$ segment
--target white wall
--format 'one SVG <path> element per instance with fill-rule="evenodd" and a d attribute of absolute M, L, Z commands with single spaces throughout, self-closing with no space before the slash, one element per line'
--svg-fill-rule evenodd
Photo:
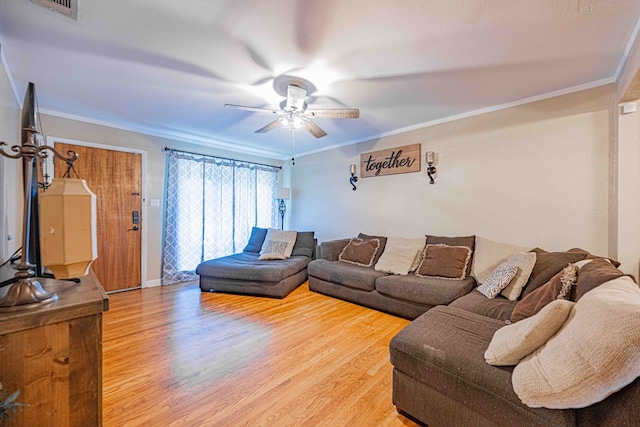
<path fill-rule="evenodd" d="M 593 89 L 383 138 L 325 152 L 299 157 L 290 172 L 292 185 L 291 228 L 302 230 L 315 230 L 320 241 L 353 236 L 360 232 L 393 236 L 414 236 L 427 234 L 450 235 L 476 234 L 495 240 L 556 250 L 581 247 L 597 254 L 609 255 L 609 236 L 610 150 L 613 136 L 610 110 L 615 98 L 614 84 Z M 423 153 L 434 150 L 439 156 L 436 185 L 429 185 L 425 172 L 417 173 L 359 179 L 357 191 L 352 191 L 348 181 L 349 164 L 358 163 L 360 153 L 396 147 L 420 142 Z"/>
<path fill-rule="evenodd" d="M 268 164 L 282 167 L 282 161 L 209 148 L 177 141 L 122 130 L 43 114 L 41 118 L 44 130 L 48 136 L 75 140 L 104 145 L 118 146 L 145 151 L 147 155 L 147 193 L 143 195 L 146 202 L 146 218 L 143 218 L 143 226 L 146 226 L 147 236 L 147 283 L 142 286 L 159 284 L 161 269 L 164 192 L 165 162 L 165 147 L 200 153 Z M 150 199 L 161 199 L 160 207 L 150 207 Z"/>
<path fill-rule="evenodd" d="M 4 203 L 0 203 L 0 262 L 4 262 L 21 244 L 22 208 L 22 198 L 21 161 L 9 159 L 0 156 L 4 160 L 0 162 L 0 185 L 4 191 L 0 191 L 0 197 L 4 198 Z M 4 141 L 10 146 L 20 144 L 19 138 L 20 120 L 20 109 L 9 80 L 4 61 L 0 61 L 0 141 Z M 12 236 L 13 240 L 8 241 L 7 236 Z M 5 152 L 9 152 L 9 147 L 5 146 Z M 2 54 L 0 45 L 0 57 Z"/>

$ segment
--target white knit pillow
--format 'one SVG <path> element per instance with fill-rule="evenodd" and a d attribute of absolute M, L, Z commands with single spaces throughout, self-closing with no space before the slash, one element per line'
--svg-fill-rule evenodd
<path fill-rule="evenodd" d="M 548 304 L 536 314 L 519 322 L 504 326 L 496 331 L 484 355 L 488 364 L 498 366 L 516 365 L 522 359 L 545 343 L 563 326 L 575 302 L 559 299 Z"/>
<path fill-rule="evenodd" d="M 496 297 L 510 282 L 514 278 L 518 271 L 518 266 L 504 262 L 494 269 L 490 276 L 476 289 L 488 298 L 492 299 Z"/>
<path fill-rule="evenodd" d="M 376 271 L 385 272 L 398 275 L 407 275 L 411 268 L 420 251 L 417 248 L 397 246 L 389 248 L 388 243 L 383 253 L 374 268 Z"/>
<path fill-rule="evenodd" d="M 640 288 L 629 276 L 623 276 L 610 281 L 588 292 L 574 305 L 567 321 L 558 332 L 542 346 L 521 361 L 514 369 L 512 379 L 514 390 L 523 403 L 531 407 L 542 407 L 554 409 L 582 408 L 601 401 L 632 382 L 640 376 Z"/>

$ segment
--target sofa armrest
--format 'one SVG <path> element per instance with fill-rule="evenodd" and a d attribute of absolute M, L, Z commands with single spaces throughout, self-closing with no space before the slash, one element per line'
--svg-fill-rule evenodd
<path fill-rule="evenodd" d="M 344 239 L 322 242 L 320 245 L 320 251 L 318 255 L 318 259 L 324 259 L 330 261 L 337 261 L 340 254 L 344 248 L 349 243 L 350 239 Z"/>

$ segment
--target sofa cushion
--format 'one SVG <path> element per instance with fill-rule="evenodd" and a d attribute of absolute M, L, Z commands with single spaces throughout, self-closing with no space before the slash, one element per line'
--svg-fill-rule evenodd
<path fill-rule="evenodd" d="M 255 253 L 259 253 L 267 233 L 267 228 L 252 227 L 251 235 L 247 244 L 243 250 L 243 252 Z"/>
<path fill-rule="evenodd" d="M 366 240 L 359 238 L 352 238 L 342 251 L 338 258 L 340 261 L 366 267 L 370 267 L 373 265 L 374 259 L 379 249 L 380 245 L 379 239 L 372 239 Z"/>
<path fill-rule="evenodd" d="M 426 277 L 432 277 L 453 280 L 463 280 L 467 275 L 467 267 L 471 260 L 471 249 L 466 246 L 451 246 L 443 244 L 427 244 L 423 252 L 422 260 L 415 273 L 417 276 Z"/>
<path fill-rule="evenodd" d="M 600 258 L 586 262 L 580 267 L 575 287 L 571 296 L 572 300 L 577 301 L 589 291 L 609 281 L 625 275 L 624 273 L 611 264 L 611 262 L 605 259 Z"/>
<path fill-rule="evenodd" d="M 476 235 L 464 236 L 452 237 L 442 236 L 426 235 L 427 240 L 426 244 L 433 244 L 438 245 L 438 244 L 450 246 L 467 246 L 470 250 L 470 258 L 465 271 L 465 277 L 470 275 L 475 247 Z"/>
<path fill-rule="evenodd" d="M 558 299 L 569 300 L 571 295 L 573 285 L 575 284 L 578 267 L 574 264 L 570 264 L 559 272 L 545 284 L 527 295 L 517 302 L 513 310 L 510 320 L 514 323 L 534 315 L 544 308 L 548 304 Z"/>
<path fill-rule="evenodd" d="M 347 263 L 340 261 L 329 261 L 322 259 L 318 259 L 309 262 L 308 274 L 314 277 L 351 288 L 367 291 L 373 291 L 375 288 L 375 280 L 388 275 L 386 273 L 378 272 L 370 268 Z"/>
<path fill-rule="evenodd" d="M 509 320 L 512 311 L 517 301 L 512 301 L 500 295 L 493 299 L 489 299 L 480 293 L 474 290 L 468 294 L 461 297 L 452 302 L 450 306 L 480 315 L 504 321 Z"/>
<path fill-rule="evenodd" d="M 457 281 L 408 275 L 406 276 L 385 276 L 378 278 L 375 282 L 375 289 L 381 294 L 389 296 L 394 298 L 429 306 L 446 305 L 471 291 L 474 285 L 474 281 L 471 277 Z"/>
<path fill-rule="evenodd" d="M 518 266 L 504 262 L 497 267 L 496 267 L 487 280 L 475 289 L 480 293 L 491 299 L 495 298 L 511 281 L 516 275 L 518 271 Z"/>
<path fill-rule="evenodd" d="M 519 252 L 508 258 L 507 263 L 514 265 L 518 267 L 518 272 L 508 285 L 502 290 L 501 294 L 511 300 L 517 300 L 520 296 L 524 287 L 528 281 L 536 262 L 537 256 L 535 252 Z"/>
<path fill-rule="evenodd" d="M 501 263 L 505 261 L 514 254 L 531 250 L 531 247 L 518 246 L 510 244 L 487 239 L 480 236 L 476 236 L 476 241 L 472 266 L 471 274 L 476 280 L 478 284 L 483 283 L 495 268 Z"/>
<path fill-rule="evenodd" d="M 395 369 L 445 395 L 465 403 L 484 418 L 491 420 L 500 419 L 503 412 L 516 413 L 521 425 L 552 425 L 556 426 L 575 425 L 575 412 L 570 410 L 566 411 L 554 411 L 528 408 L 523 405 L 513 390 L 511 383 L 512 367 L 499 367 L 488 365 L 484 358 L 484 353 L 496 330 L 505 325 L 503 322 L 447 306 L 439 306 L 431 309 L 413 321 L 390 341 L 390 359 Z M 479 425 L 517 425 L 512 423 L 487 422 Z"/>
<path fill-rule="evenodd" d="M 537 257 L 536 262 L 528 282 L 522 293 L 522 298 L 546 283 L 556 274 L 569 264 L 585 259 L 588 254 L 579 252 L 548 252 L 540 248 L 536 248 L 532 251 L 536 252 Z"/>
<path fill-rule="evenodd" d="M 586 407 L 602 400 L 629 384 L 640 376 L 640 289 L 630 277 L 619 277 L 588 292 L 575 304 L 565 324 L 547 343 L 521 361 L 514 370 L 512 379 L 515 391 L 525 404 L 532 407 L 542 407 L 556 409 Z"/>
<path fill-rule="evenodd" d="M 575 303 L 567 300 L 556 300 L 545 306 L 539 313 L 520 322 L 505 326 L 496 331 L 485 353 L 487 363 L 497 366 L 515 365 L 521 360 L 545 343 L 558 331 L 565 322 L 572 308 Z"/>
<path fill-rule="evenodd" d="M 292 251 L 291 256 L 305 256 L 311 258 L 313 255 L 315 247 L 314 231 L 309 232 L 297 232 L 296 240 Z"/>
<path fill-rule="evenodd" d="M 297 236 L 297 232 L 290 230 L 279 230 L 271 228 L 268 230 L 261 248 L 259 259 L 262 260 L 273 260 L 286 259 L 290 258 Z"/>
<path fill-rule="evenodd" d="M 211 260 L 201 263 L 196 270 L 196 274 L 202 276 L 213 277 L 223 279 L 231 279 L 253 281 L 278 282 L 288 277 L 305 269 L 310 260 L 305 257 L 297 257 L 284 260 L 259 260 L 257 254 L 243 252 L 238 254 L 232 255 Z"/>

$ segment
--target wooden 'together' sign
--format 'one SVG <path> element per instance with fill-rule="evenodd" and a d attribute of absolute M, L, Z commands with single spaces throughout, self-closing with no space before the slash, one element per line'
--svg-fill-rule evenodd
<path fill-rule="evenodd" d="M 361 154 L 360 163 L 360 173 L 362 177 L 370 177 L 404 173 L 417 172 L 421 171 L 421 144 L 413 144 L 380 151 L 365 153 Z"/>

